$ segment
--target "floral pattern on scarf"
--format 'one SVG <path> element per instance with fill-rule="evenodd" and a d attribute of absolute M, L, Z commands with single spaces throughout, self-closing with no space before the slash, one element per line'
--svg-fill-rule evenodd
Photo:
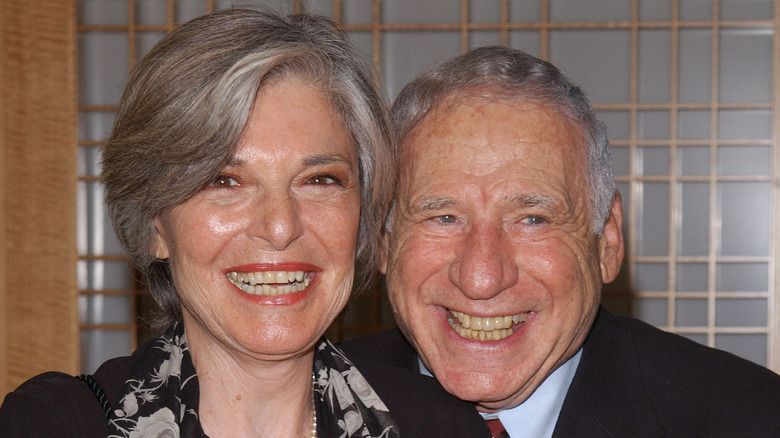
<path fill-rule="evenodd" d="M 359 371 L 340 350 L 327 340 L 323 338 L 316 347 L 314 362 L 315 388 L 315 400 L 322 404 L 328 409 L 329 435 L 340 438 L 394 438 L 399 436 L 398 431 L 391 417 L 388 409 Z"/>
<path fill-rule="evenodd" d="M 199 390 L 197 377 L 187 345 L 183 324 L 177 324 L 158 338 L 150 349 L 146 351 L 131 372 L 130 378 L 125 381 L 124 394 L 117 407 L 111 410 L 109 421 L 109 438 L 205 438 L 198 417 Z M 314 394 L 318 416 L 327 415 L 322 423 L 326 424 L 328 437 L 349 438 L 398 438 L 398 430 L 385 405 L 362 375 L 340 350 L 324 338 L 316 345 L 313 372 L 315 377 Z"/>

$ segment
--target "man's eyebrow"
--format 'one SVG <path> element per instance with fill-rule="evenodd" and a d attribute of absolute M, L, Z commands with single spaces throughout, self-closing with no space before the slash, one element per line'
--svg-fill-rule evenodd
<path fill-rule="evenodd" d="M 413 202 L 408 209 L 409 213 L 413 215 L 433 211 L 438 211 L 444 208 L 452 206 L 456 204 L 456 202 L 453 198 L 447 197 L 424 197 Z"/>
<path fill-rule="evenodd" d="M 534 194 L 522 194 L 510 197 L 510 202 L 520 207 L 539 207 L 552 212 L 560 212 L 564 210 L 564 205 L 556 198 L 550 196 Z"/>
<path fill-rule="evenodd" d="M 555 211 L 559 211 L 563 209 L 563 204 L 557 199 L 550 196 L 531 194 L 523 194 L 509 197 L 509 202 L 520 207 L 540 207 L 547 210 Z M 429 211 L 437 211 L 457 204 L 456 199 L 449 197 L 422 197 L 412 203 L 409 207 L 409 213 L 417 213 Z"/>

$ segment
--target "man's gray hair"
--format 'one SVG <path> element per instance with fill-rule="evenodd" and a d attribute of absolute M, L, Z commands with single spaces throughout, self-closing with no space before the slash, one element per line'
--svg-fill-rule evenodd
<path fill-rule="evenodd" d="M 550 63 L 515 49 L 494 46 L 477 48 L 424 72 L 401 91 L 392 108 L 392 118 L 398 144 L 401 145 L 433 108 L 444 100 L 473 92 L 487 92 L 492 98 L 539 103 L 551 105 L 562 114 L 573 119 L 581 128 L 588 144 L 588 171 L 586 176 L 592 197 L 593 231 L 601 235 L 606 220 L 609 216 L 616 188 L 612 168 L 612 162 L 605 125 L 597 119 L 587 96 L 566 78 L 560 70 Z"/>

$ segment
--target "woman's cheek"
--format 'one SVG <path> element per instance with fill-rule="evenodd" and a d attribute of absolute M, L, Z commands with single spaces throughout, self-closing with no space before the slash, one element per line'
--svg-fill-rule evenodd
<path fill-rule="evenodd" d="M 210 236 L 222 236 L 234 234 L 248 226 L 249 217 L 244 210 L 239 207 L 235 207 L 232 211 L 227 211 L 209 212 L 204 214 L 203 219 L 204 228 L 208 232 Z"/>

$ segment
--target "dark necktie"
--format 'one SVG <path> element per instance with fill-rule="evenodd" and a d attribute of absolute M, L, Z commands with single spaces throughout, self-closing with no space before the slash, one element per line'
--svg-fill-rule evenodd
<path fill-rule="evenodd" d="M 490 420 L 486 420 L 487 425 L 491 432 L 492 438 L 509 438 L 508 434 L 501 423 L 499 419 L 492 419 Z"/>

